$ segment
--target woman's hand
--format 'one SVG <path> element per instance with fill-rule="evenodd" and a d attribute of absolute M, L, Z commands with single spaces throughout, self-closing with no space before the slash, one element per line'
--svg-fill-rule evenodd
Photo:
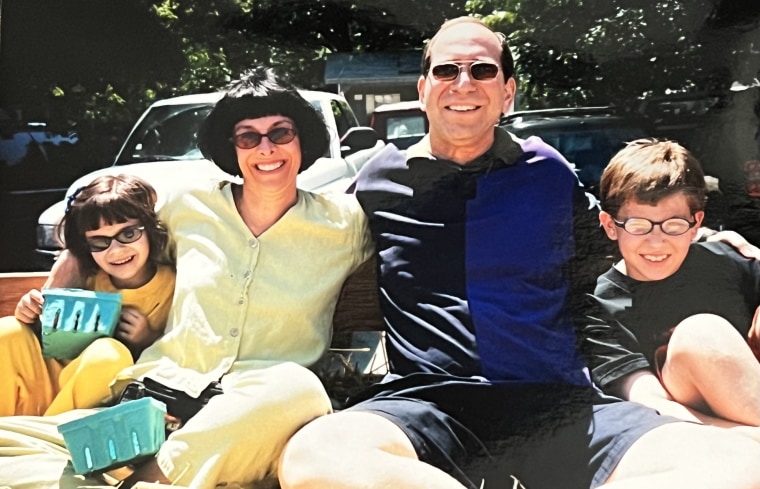
<path fill-rule="evenodd" d="M 44 302 L 44 298 L 39 290 L 33 289 L 22 296 L 16 307 L 14 315 L 17 320 L 25 324 L 32 325 L 40 315 L 42 311 L 42 306 Z"/>
<path fill-rule="evenodd" d="M 115 337 L 123 342 L 134 352 L 140 352 L 155 341 L 161 335 L 161 331 L 155 331 L 149 327 L 149 323 L 146 316 L 133 307 L 123 307 L 121 313 L 119 323 L 116 328 Z"/>
<path fill-rule="evenodd" d="M 721 241 L 730 245 L 746 258 L 760 259 L 760 248 L 757 247 L 748 242 L 742 235 L 734 231 L 719 231 L 712 234 L 707 234 L 706 241 Z"/>
<path fill-rule="evenodd" d="M 47 281 L 45 282 L 44 287 L 57 287 L 84 288 L 86 282 L 86 278 L 82 272 L 77 259 L 67 250 L 63 250 L 61 254 L 55 262 L 51 270 Z"/>

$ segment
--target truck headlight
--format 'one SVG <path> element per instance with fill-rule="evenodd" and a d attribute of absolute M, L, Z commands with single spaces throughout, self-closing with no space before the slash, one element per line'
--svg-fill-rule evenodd
<path fill-rule="evenodd" d="M 60 232 L 60 225 L 42 224 L 38 224 L 36 230 L 37 246 L 39 249 L 50 250 L 59 250 L 65 248 Z"/>

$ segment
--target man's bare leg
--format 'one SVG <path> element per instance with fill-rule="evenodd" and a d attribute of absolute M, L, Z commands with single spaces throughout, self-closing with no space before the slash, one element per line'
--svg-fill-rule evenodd
<path fill-rule="evenodd" d="M 743 489 L 760 489 L 760 444 L 750 438 L 722 428 L 683 422 L 677 422 L 658 427 L 642 436 L 625 454 L 606 484 L 600 487 L 604 489 L 709 489 L 720 488 Z"/>
<path fill-rule="evenodd" d="M 462 485 L 452 477 L 429 464 L 419 461 L 411 443 L 402 430 L 389 420 L 378 415 L 366 412 L 342 412 L 321 417 L 308 424 L 293 436 L 284 450 L 279 469 L 280 484 L 283 489 L 329 488 L 366 488 L 464 489 Z"/>

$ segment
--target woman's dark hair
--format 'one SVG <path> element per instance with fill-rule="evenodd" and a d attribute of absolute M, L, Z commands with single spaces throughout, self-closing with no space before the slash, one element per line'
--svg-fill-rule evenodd
<path fill-rule="evenodd" d="M 99 176 L 88 185 L 80 188 L 68 198 L 66 213 L 62 221 L 63 235 L 66 247 L 77 259 L 85 275 L 93 275 L 99 268 L 92 257 L 85 235 L 86 232 L 100 228 L 102 224 L 111 225 L 126 222 L 131 219 L 137 219 L 145 229 L 150 245 L 149 261 L 155 264 L 161 262 L 163 251 L 168 241 L 168 232 L 155 213 L 156 194 L 155 189 L 142 179 L 130 175 L 129 174 Z"/>
<path fill-rule="evenodd" d="M 203 155 L 227 173 L 239 175 L 240 171 L 235 148 L 230 138 L 234 135 L 234 125 L 243 120 L 275 115 L 280 115 L 292 119 L 297 130 L 301 149 L 301 163 L 299 173 L 312 165 L 316 159 L 325 155 L 329 147 L 330 139 L 328 131 L 323 119 L 316 109 L 300 95 L 297 89 L 279 77 L 269 68 L 258 68 L 244 72 L 239 79 L 233 82 L 224 90 L 224 94 L 201 125 L 198 137 L 198 145 Z"/>

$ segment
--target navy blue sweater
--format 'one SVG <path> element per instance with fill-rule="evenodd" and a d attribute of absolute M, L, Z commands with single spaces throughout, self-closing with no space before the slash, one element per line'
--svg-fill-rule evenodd
<path fill-rule="evenodd" d="M 427 138 L 404 154 L 390 145 L 364 169 L 356 182 L 356 194 L 367 215 L 377 248 L 380 299 L 388 330 L 388 350 L 391 372 L 403 375 L 418 372 L 438 373 L 464 377 L 481 376 L 493 381 L 559 382 L 585 386 L 589 383 L 578 348 L 571 299 L 582 295 L 582 291 L 571 297 L 571 270 L 580 221 L 584 224 L 588 239 L 603 240 L 597 224 L 598 209 L 591 204 L 570 165 L 558 152 L 535 137 L 521 142 L 497 127 L 494 147 L 477 159 L 464 165 L 431 157 Z"/>

